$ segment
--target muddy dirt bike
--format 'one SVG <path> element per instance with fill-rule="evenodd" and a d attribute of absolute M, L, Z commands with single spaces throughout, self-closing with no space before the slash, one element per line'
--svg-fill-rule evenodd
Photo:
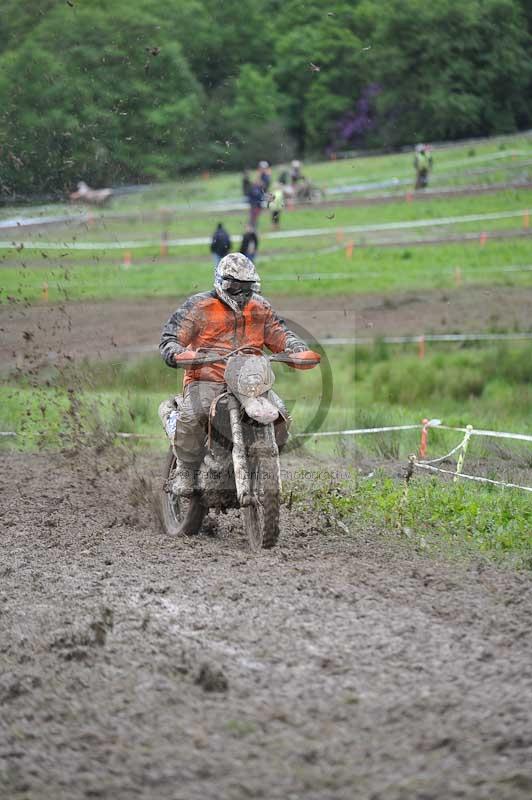
<path fill-rule="evenodd" d="M 198 471 L 197 488 L 191 498 L 182 498 L 172 491 L 176 460 L 172 447 L 168 453 L 162 504 L 162 517 L 166 532 L 171 535 L 193 535 L 199 532 L 205 516 L 210 509 L 221 513 L 231 508 L 241 508 L 245 532 L 252 550 L 273 547 L 278 541 L 281 486 L 279 455 L 274 426 L 282 421 L 282 410 L 270 393 L 275 378 L 269 362 L 281 362 L 298 369 L 309 369 L 319 364 L 320 356 L 312 351 L 264 355 L 258 347 L 243 347 L 232 351 L 222 350 L 197 351 L 193 361 L 186 352 L 176 357 L 176 366 L 186 368 L 221 362 L 225 362 L 224 389 L 211 406 L 206 437 L 207 453 Z"/>
<path fill-rule="evenodd" d="M 305 203 L 316 203 L 321 202 L 324 198 L 324 194 L 323 190 L 314 184 L 304 178 L 303 180 L 295 185 L 295 198 L 296 202 Z"/>

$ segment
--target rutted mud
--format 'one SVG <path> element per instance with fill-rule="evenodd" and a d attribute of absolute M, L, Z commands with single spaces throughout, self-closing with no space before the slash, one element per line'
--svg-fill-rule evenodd
<path fill-rule="evenodd" d="M 0 604 L 0 794 L 10 800 L 73 800 L 90 797 L 129 800 L 133 797 L 184 800 L 270 798 L 407 800 L 463 798 L 510 800 L 532 796 L 532 663 L 530 578 L 477 564 L 465 568 L 429 561 L 405 548 L 393 537 L 364 529 L 354 520 L 349 534 L 336 530 L 332 521 L 284 506 L 281 546 L 255 557 L 249 554 L 237 518 L 226 516 L 217 534 L 187 540 L 165 538 L 152 511 L 153 488 L 164 457 L 143 456 L 130 471 L 124 458 L 11 454 L 2 458 L 2 552 Z"/>
<path fill-rule="evenodd" d="M 281 296 L 272 298 L 273 306 L 285 318 L 302 326 L 320 341 L 330 337 L 374 337 L 390 335 L 418 335 L 422 333 L 480 332 L 488 330 L 517 331 L 530 329 L 530 309 L 532 301 L 532 289 L 525 287 L 477 287 L 448 290 L 427 290 L 396 293 L 306 298 Z M 159 340 L 162 325 L 182 299 L 158 298 L 136 301 L 86 302 L 27 306 L 17 304 L 0 306 L 0 366 L 42 365 L 52 360 L 86 357 L 91 359 L 121 357 L 129 353 L 152 352 Z"/>

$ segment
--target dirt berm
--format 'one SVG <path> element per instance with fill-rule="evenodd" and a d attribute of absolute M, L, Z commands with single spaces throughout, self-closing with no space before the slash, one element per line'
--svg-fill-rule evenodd
<path fill-rule="evenodd" d="M 150 480 L 161 467 L 162 457 L 146 455 L 134 474 L 103 457 L 3 454 L 0 590 L 0 796 L 6 800 L 77 800 L 83 798 L 167 800 L 301 800 L 447 800 L 466 797 L 481 800 L 528 800 L 532 795 L 532 598 L 530 577 L 476 564 L 462 567 L 416 555 L 392 534 L 365 530 L 354 520 L 349 534 L 302 510 L 284 508 L 282 541 L 276 550 L 251 557 L 237 521 L 226 518 L 217 536 L 170 540 L 161 533 L 150 510 Z"/>

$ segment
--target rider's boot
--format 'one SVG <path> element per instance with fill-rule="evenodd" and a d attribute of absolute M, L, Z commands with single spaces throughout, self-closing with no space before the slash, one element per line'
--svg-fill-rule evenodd
<path fill-rule="evenodd" d="M 171 488 L 172 493 L 178 496 L 186 498 L 192 496 L 197 489 L 197 476 L 199 465 L 197 462 L 186 462 L 176 456 L 176 466 L 172 477 Z"/>

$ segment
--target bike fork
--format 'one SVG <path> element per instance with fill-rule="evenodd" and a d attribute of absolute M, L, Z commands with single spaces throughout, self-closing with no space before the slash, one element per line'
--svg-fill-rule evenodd
<path fill-rule="evenodd" d="M 228 405 L 233 445 L 232 452 L 235 479 L 238 501 L 240 506 L 248 506 L 251 502 L 251 496 L 250 479 L 246 454 L 241 417 L 240 406 L 236 398 L 230 396 L 228 400 Z"/>

